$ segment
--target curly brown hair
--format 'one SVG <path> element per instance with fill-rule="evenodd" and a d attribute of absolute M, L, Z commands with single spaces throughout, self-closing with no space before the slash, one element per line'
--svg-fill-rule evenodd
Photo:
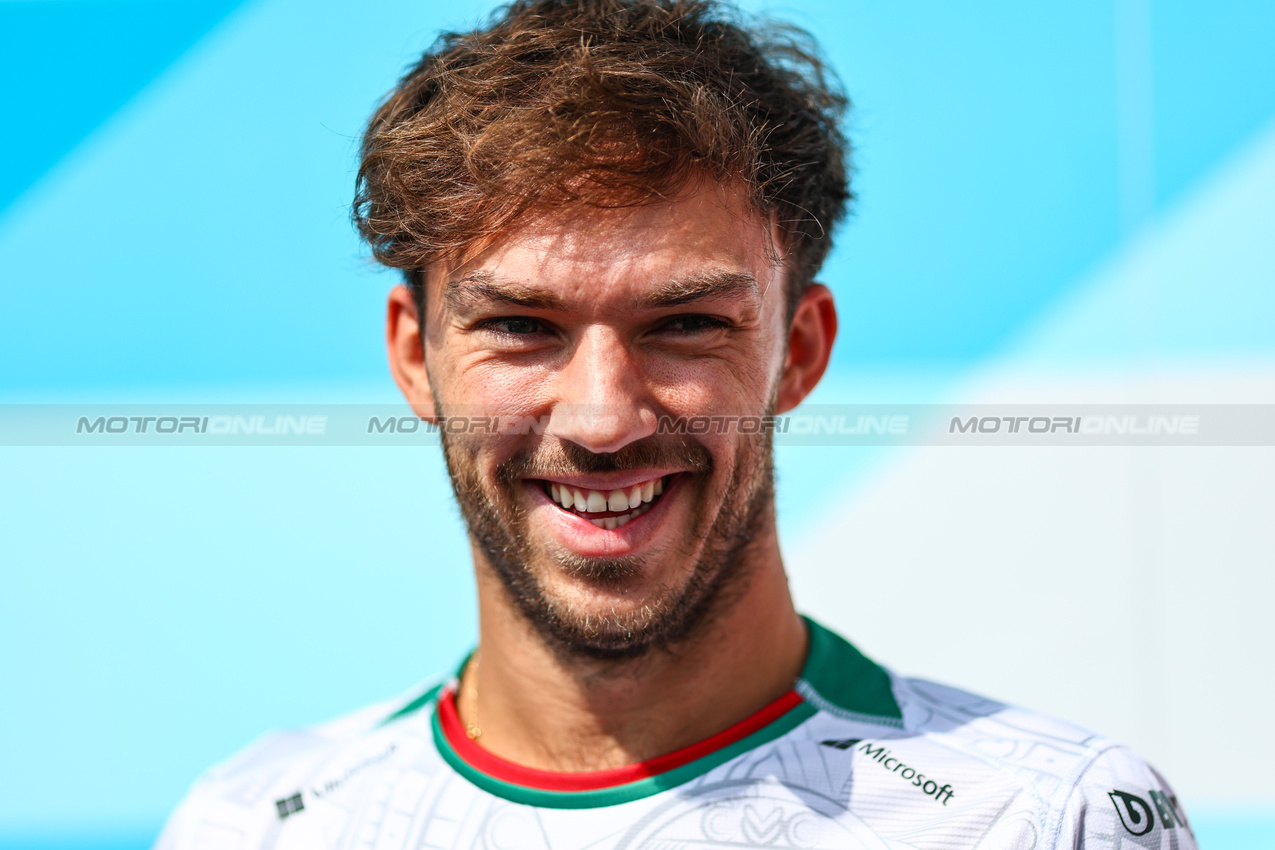
<path fill-rule="evenodd" d="M 848 144 L 837 126 L 849 103 L 806 32 L 786 24 L 747 28 L 713 0 L 518 0 L 496 11 L 483 29 L 442 35 L 374 112 L 363 138 L 352 220 L 380 263 L 400 269 L 422 303 L 424 270 L 434 264 L 453 261 L 527 212 L 578 204 L 599 207 L 633 206 L 667 198 L 698 177 L 741 185 L 755 210 L 778 224 L 791 270 L 787 295 L 789 314 L 821 266 L 851 196 L 848 183 Z"/>

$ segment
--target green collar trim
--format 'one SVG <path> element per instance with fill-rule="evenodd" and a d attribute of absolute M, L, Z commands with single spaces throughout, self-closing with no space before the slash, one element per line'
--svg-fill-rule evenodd
<path fill-rule="evenodd" d="M 452 680 L 458 680 L 473 654 L 474 650 L 467 652 L 457 665 L 450 676 L 440 681 L 421 694 L 386 717 L 377 724 L 378 728 L 390 724 L 427 706 L 432 705 L 445 685 Z"/>
<path fill-rule="evenodd" d="M 442 689 L 444 683 L 439 683 L 430 688 L 422 694 L 398 709 L 383 719 L 377 724 L 378 728 L 388 725 L 433 703 Z"/>
<path fill-rule="evenodd" d="M 596 790 L 563 792 L 530 788 L 501 781 L 477 770 L 458 756 L 447 740 L 435 710 L 431 720 L 434 742 L 440 754 L 451 767 L 480 789 L 509 801 L 543 808 L 578 809 L 612 806 L 651 796 L 678 786 L 697 778 L 736 757 L 786 734 L 817 713 L 817 709 L 804 701 L 767 726 L 734 743 L 678 768 L 644 779 L 618 786 Z"/>
<path fill-rule="evenodd" d="M 808 702 L 833 715 L 852 720 L 861 720 L 896 727 L 902 727 L 902 712 L 895 698 L 889 673 L 861 653 L 843 638 L 810 619 L 803 617 L 809 629 L 810 643 L 807 659 L 796 688 Z"/>
<path fill-rule="evenodd" d="M 606 807 L 641 799 L 684 784 L 749 751 L 787 734 L 820 711 L 847 719 L 901 728 L 903 715 L 894 696 L 889 674 L 843 638 L 808 618 L 804 618 L 809 631 L 810 644 L 806 662 L 795 688 L 806 700 L 764 728 L 728 746 L 665 773 L 615 787 L 586 791 L 564 792 L 530 788 L 501 781 L 473 768 L 454 751 L 442 730 L 436 708 L 431 715 L 431 727 L 436 748 L 447 763 L 471 783 L 494 795 L 514 802 L 546 808 L 573 809 Z M 445 683 L 439 683 L 386 717 L 381 727 L 434 704 Z M 459 665 L 453 679 L 463 668 L 468 656 Z"/>

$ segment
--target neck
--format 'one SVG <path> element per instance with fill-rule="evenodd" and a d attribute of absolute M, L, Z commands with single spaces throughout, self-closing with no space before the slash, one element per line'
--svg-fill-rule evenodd
<path fill-rule="evenodd" d="M 806 627 L 793 606 L 775 538 L 751 551 L 750 580 L 739 595 L 733 595 L 699 630 L 673 648 L 654 649 L 635 659 L 609 660 L 563 655 L 513 609 L 496 577 L 478 562 L 481 663 L 466 670 L 459 703 L 462 720 L 481 726 L 480 744 L 495 755 L 528 767 L 567 772 L 602 770 L 644 761 L 696 743 L 748 717 L 792 688 L 804 662 L 807 645 Z"/>

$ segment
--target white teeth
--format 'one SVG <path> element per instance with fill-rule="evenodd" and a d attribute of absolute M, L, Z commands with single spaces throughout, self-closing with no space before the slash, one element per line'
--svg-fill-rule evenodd
<path fill-rule="evenodd" d="M 579 513 L 617 512 L 630 511 L 628 516 L 589 520 L 599 527 L 619 527 L 648 510 L 654 498 L 662 494 L 664 489 L 663 479 L 654 479 L 634 486 L 626 490 L 614 490 L 607 493 L 595 490 L 583 490 L 555 482 L 549 482 L 548 492 L 554 502 L 569 510 L 573 509 Z M 617 520 L 614 526 L 604 525 L 608 519 Z"/>
<path fill-rule="evenodd" d="M 640 508 L 636 509 L 629 513 L 621 516 L 592 519 L 588 521 L 596 526 L 605 530 L 613 530 L 618 529 L 649 510 L 651 506 L 648 504 L 643 504 Z"/>

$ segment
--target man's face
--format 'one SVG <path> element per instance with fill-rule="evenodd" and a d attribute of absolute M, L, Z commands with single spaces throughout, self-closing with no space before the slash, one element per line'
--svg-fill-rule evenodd
<path fill-rule="evenodd" d="M 693 435 L 669 433 L 659 425 L 696 417 L 772 414 L 785 351 L 783 272 L 772 230 L 735 196 L 715 186 L 637 209 L 581 211 L 530 221 L 460 266 L 429 278 L 424 321 L 425 361 L 436 412 L 443 418 L 500 415 L 502 423 L 537 423 L 498 434 L 485 427 L 464 432 L 443 428 L 445 454 L 463 514 L 479 552 L 525 617 L 563 649 L 598 656 L 629 656 L 683 638 L 746 579 L 749 542 L 773 532 L 771 453 L 766 429 L 726 426 Z"/>

